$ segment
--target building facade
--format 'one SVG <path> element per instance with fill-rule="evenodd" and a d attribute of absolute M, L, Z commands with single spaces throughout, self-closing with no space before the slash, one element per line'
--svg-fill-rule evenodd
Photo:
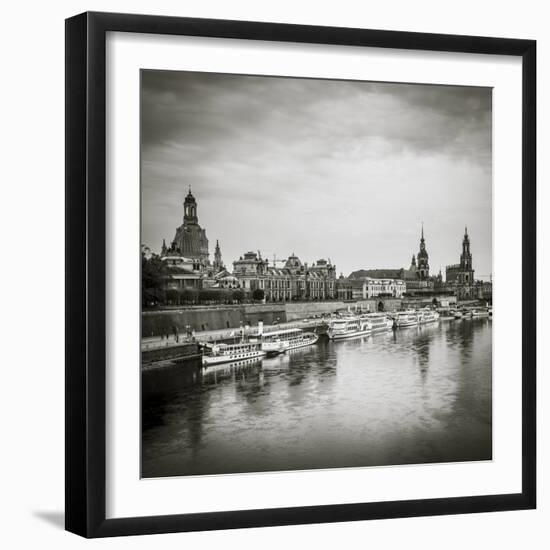
<path fill-rule="evenodd" d="M 365 277 L 361 279 L 349 279 L 352 290 L 352 299 L 357 300 L 363 300 L 375 297 L 387 297 L 400 298 L 406 293 L 406 282 L 400 279 L 390 278 L 381 278 Z"/>
<path fill-rule="evenodd" d="M 328 300 L 337 298 L 336 285 L 336 267 L 326 260 L 322 259 L 310 266 L 303 262 L 293 253 L 286 261 L 283 267 L 269 266 L 268 259 L 263 259 L 260 252 L 249 251 L 233 263 L 233 275 L 239 282 L 241 287 L 246 291 L 263 290 L 266 302 L 272 302 L 310 300 Z"/>
<path fill-rule="evenodd" d="M 406 283 L 404 280 L 396 279 L 384 279 L 366 278 L 364 282 L 363 299 L 382 296 L 390 296 L 396 298 L 401 298 L 406 292 Z"/>
<path fill-rule="evenodd" d="M 336 281 L 336 296 L 338 300 L 343 301 L 351 301 L 353 298 L 353 281 L 346 277 L 345 278 L 342 272 L 339 277 Z"/>
<path fill-rule="evenodd" d="M 164 278 L 164 290 L 182 290 L 186 288 L 191 288 L 198 289 L 202 288 L 203 275 L 200 260 L 196 258 L 192 258 L 184 257 L 181 253 L 175 242 L 168 249 L 163 241 L 162 253 L 160 257 L 166 266 L 166 275 Z"/>

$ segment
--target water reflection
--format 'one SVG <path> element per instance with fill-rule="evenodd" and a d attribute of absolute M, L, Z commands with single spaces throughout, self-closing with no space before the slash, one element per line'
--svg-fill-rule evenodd
<path fill-rule="evenodd" d="M 142 382 L 143 394 L 142 473 L 145 477 L 416 463 L 491 459 L 491 322 L 483 319 L 444 322 L 339 342 L 323 340 L 314 346 L 296 350 L 281 356 L 204 369 L 198 364 L 188 364 L 144 372 Z"/>

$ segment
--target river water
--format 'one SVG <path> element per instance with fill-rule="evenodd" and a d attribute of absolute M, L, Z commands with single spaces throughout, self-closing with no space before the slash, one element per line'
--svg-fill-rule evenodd
<path fill-rule="evenodd" d="M 149 477 L 425 463 L 457 461 L 490 460 L 492 456 L 492 321 L 482 319 L 450 321 L 336 342 L 321 339 L 316 345 L 273 358 L 268 358 L 242 365 L 219 366 L 216 370 L 204 370 L 198 365 L 184 364 L 142 372 L 142 476 Z"/>

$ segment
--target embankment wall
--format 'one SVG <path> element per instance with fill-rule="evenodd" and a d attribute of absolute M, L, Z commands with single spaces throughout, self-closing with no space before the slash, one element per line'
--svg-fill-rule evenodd
<path fill-rule="evenodd" d="M 353 311 L 357 305 L 364 311 L 377 312 L 382 302 L 384 311 L 392 311 L 401 308 L 401 300 L 389 298 L 361 300 L 351 303 L 340 301 L 287 303 L 273 304 L 250 304 L 246 305 L 193 307 L 177 310 L 150 311 L 142 313 L 142 337 L 160 336 L 162 334 L 172 333 L 174 325 L 182 335 L 188 328 L 196 332 L 229 328 L 236 328 L 242 325 L 254 326 L 261 320 L 267 325 L 271 325 L 276 321 L 282 323 L 345 310 L 349 308 Z"/>

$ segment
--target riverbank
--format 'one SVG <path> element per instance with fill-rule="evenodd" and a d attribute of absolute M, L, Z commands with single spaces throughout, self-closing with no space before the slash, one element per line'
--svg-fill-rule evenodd
<path fill-rule="evenodd" d="M 195 342 L 184 342 L 178 343 L 174 342 L 170 343 L 166 342 L 166 345 L 160 346 L 142 347 L 141 356 L 141 361 L 142 369 L 148 369 L 155 365 L 161 367 L 163 363 L 170 364 L 179 361 L 185 361 L 201 358 L 199 344 Z"/>
<path fill-rule="evenodd" d="M 174 326 L 181 335 L 187 332 L 198 332 L 237 329 L 241 326 L 251 325 L 257 325 L 259 321 L 263 321 L 265 325 L 279 324 L 296 321 L 307 318 L 329 314 L 359 307 L 364 311 L 376 311 L 382 309 L 386 311 L 394 311 L 401 308 L 401 300 L 393 298 L 380 298 L 351 302 L 337 301 L 285 302 L 278 303 L 207 306 L 193 306 L 176 309 L 142 312 L 142 339 L 165 336 L 174 333 Z"/>

